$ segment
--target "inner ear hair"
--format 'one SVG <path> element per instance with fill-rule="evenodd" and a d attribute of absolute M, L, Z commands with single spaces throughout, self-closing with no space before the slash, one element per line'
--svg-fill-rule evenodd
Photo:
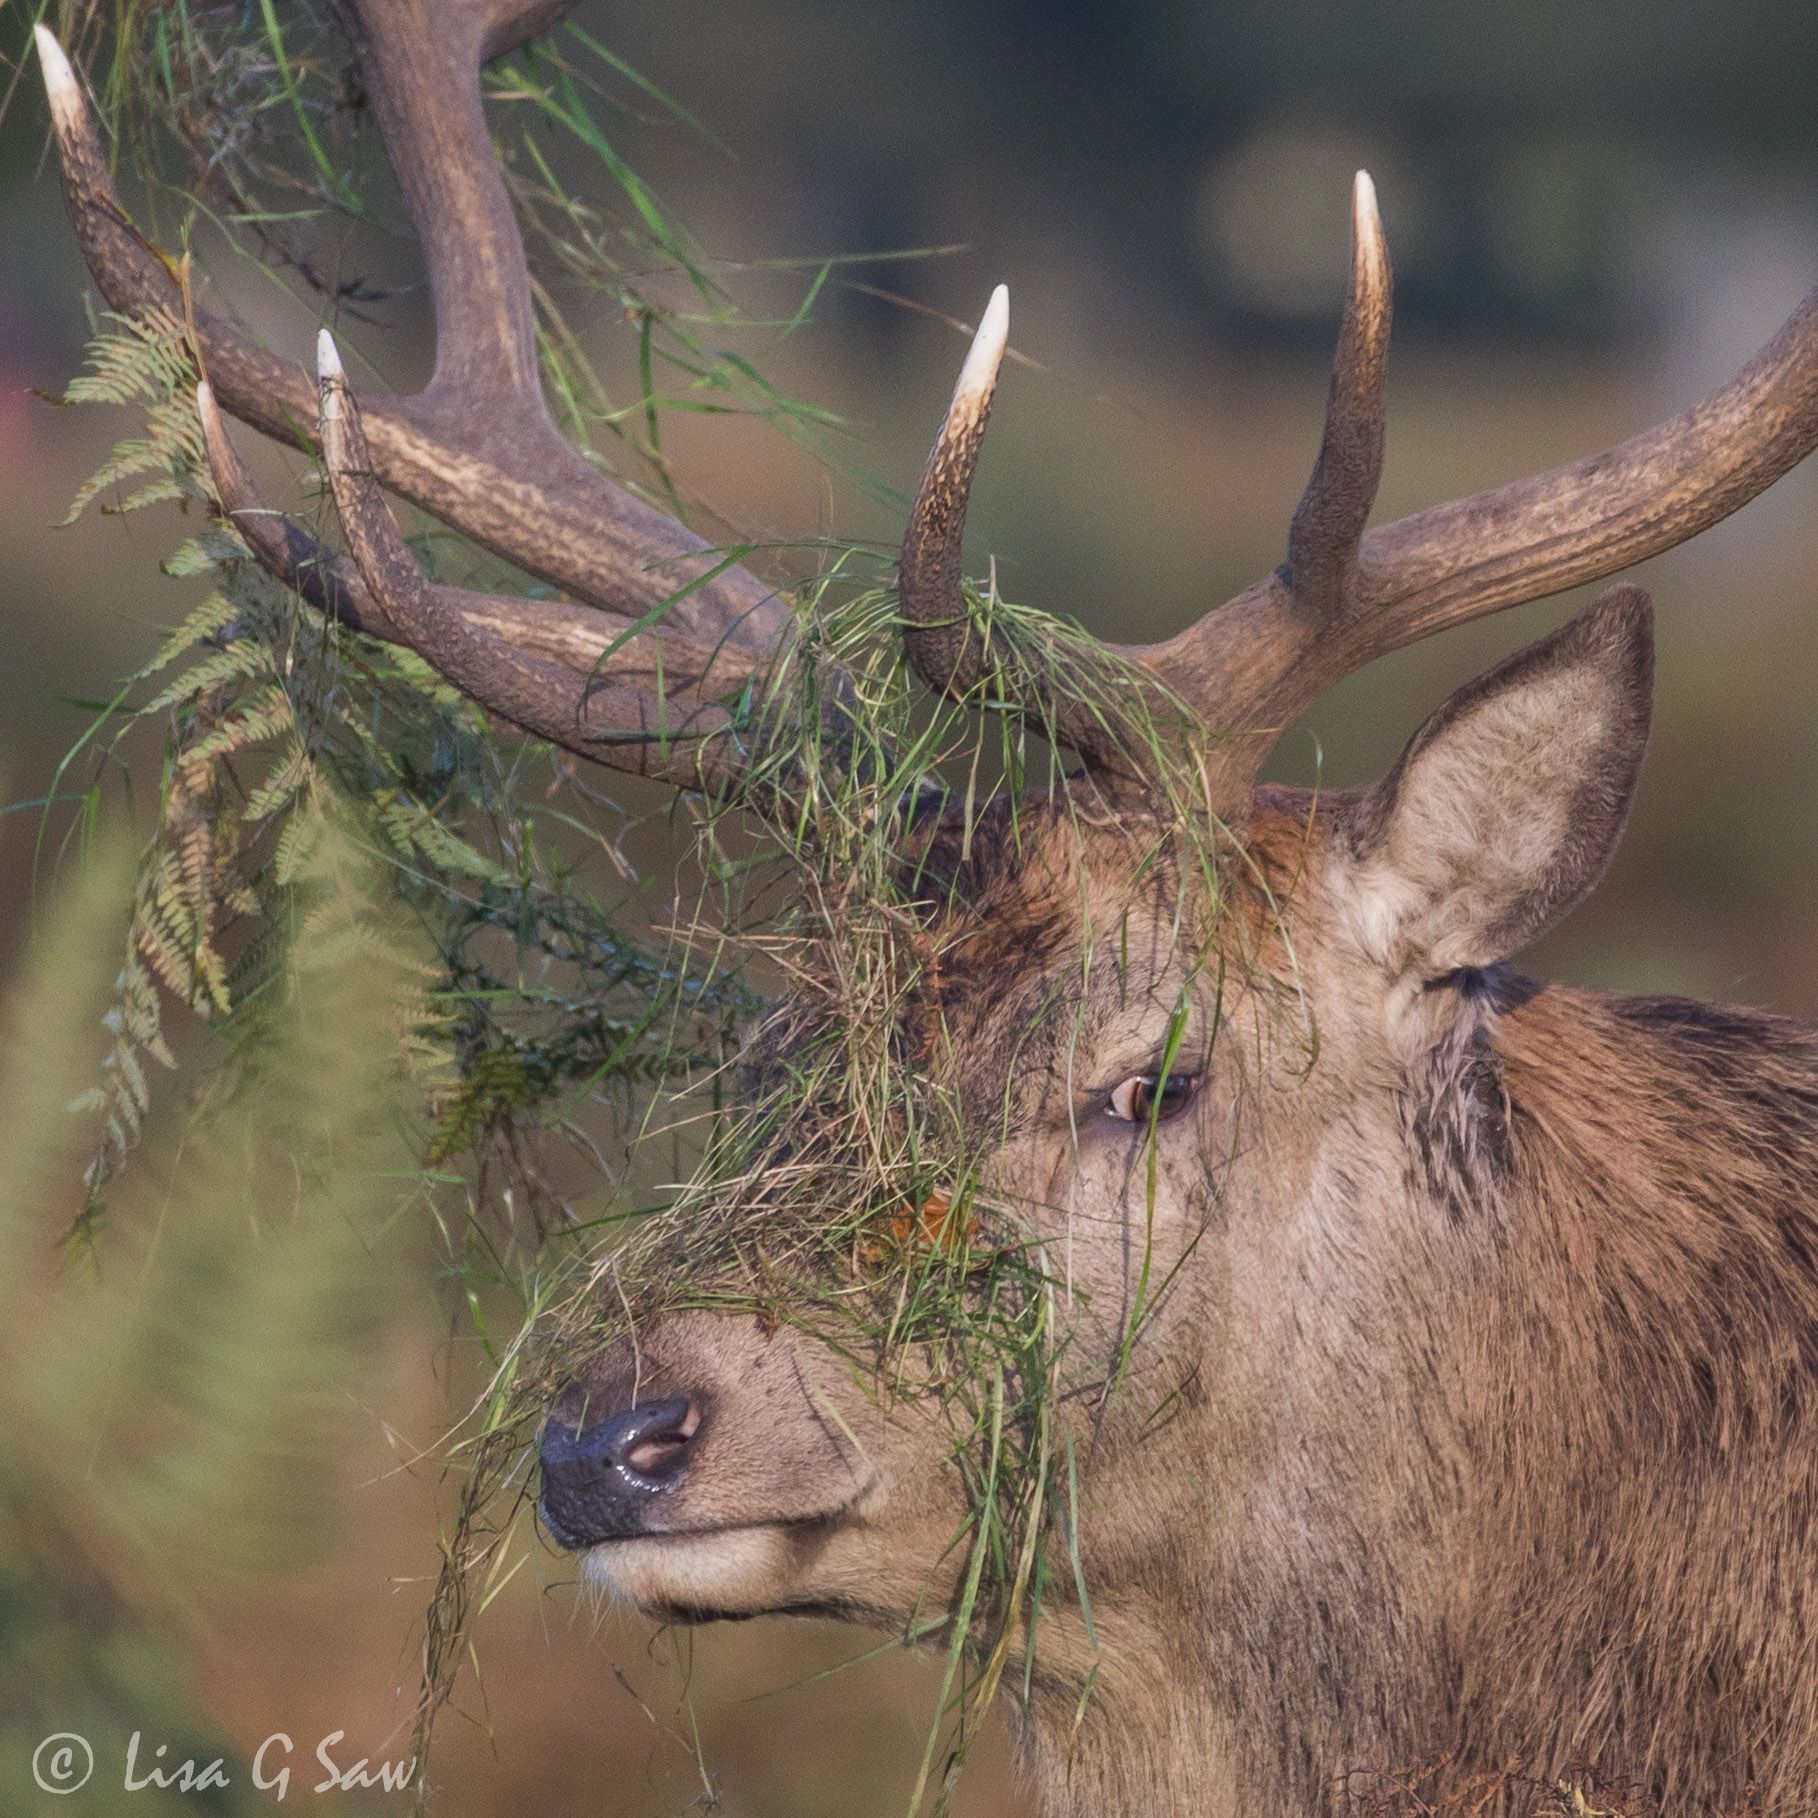
<path fill-rule="evenodd" d="M 1601 878 L 1620 837 L 1639 778 L 1649 728 L 1653 655 L 1651 606 L 1645 591 L 1626 585 L 1612 589 L 1566 626 L 1459 690 L 1416 734 L 1387 778 L 1355 800 L 1349 818 L 1353 921 L 1362 946 L 1384 966 L 1430 979 L 1495 963 L 1520 950 L 1566 914 Z"/>

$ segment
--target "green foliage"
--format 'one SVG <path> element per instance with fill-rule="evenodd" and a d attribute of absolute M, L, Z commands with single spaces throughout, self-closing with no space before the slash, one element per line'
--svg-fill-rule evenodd
<path fill-rule="evenodd" d="M 70 384 L 63 401 L 140 407 L 146 415 L 146 435 L 122 440 L 99 470 L 80 488 L 63 523 L 72 524 L 88 505 L 108 490 L 138 479 L 144 482 L 107 509 L 123 512 L 156 503 L 202 496 L 194 477 L 206 465 L 200 425 L 193 406 L 193 370 L 183 326 L 160 310 L 138 320 L 109 316 L 114 328 L 97 336 L 89 347 L 89 370 Z"/>
<path fill-rule="evenodd" d="M 231 1042 L 237 1007 L 258 1000 L 296 935 L 280 910 L 313 820 L 328 804 L 346 805 L 438 950 L 415 1048 L 421 1085 L 439 1107 L 424 1161 L 434 1167 L 497 1149 L 522 1161 L 520 1130 L 560 1114 L 567 1099 L 643 1087 L 701 1060 L 740 999 L 735 985 L 699 990 L 625 935 L 542 825 L 584 834 L 598 847 L 618 833 L 606 804 L 595 824 L 526 794 L 534 771 L 565 775 L 548 754 L 499 737 L 413 656 L 325 625 L 255 567 L 232 532 L 213 528 L 187 540 L 165 566 L 171 576 L 214 584 L 122 691 L 84 745 L 100 768 L 131 758 L 124 741 L 141 725 L 166 728 L 159 820 L 137 880 L 106 1069 L 88 1102 L 103 1114 L 103 1140 L 88 1170 L 87 1236 L 107 1185 L 143 1132 L 155 1069 L 174 1066 L 159 987 L 199 1017 L 221 1021 Z M 91 353 L 92 380 L 69 395 L 140 404 L 156 424 L 194 423 L 193 376 L 179 323 L 113 321 Z M 208 498 L 211 486 L 199 437 L 185 430 L 126 441 L 80 495 L 95 501 L 127 476 L 160 475 L 116 508 L 172 498 Z M 537 1178 L 538 1216 L 561 1217 Z"/>

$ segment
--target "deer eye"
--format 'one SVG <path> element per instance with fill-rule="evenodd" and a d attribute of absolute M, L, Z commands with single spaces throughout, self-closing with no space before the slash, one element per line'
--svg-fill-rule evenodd
<path fill-rule="evenodd" d="M 1182 1072 L 1170 1072 L 1165 1080 L 1151 1075 L 1134 1076 L 1115 1087 L 1109 1097 L 1106 1109 L 1108 1116 L 1134 1124 L 1167 1121 L 1181 1111 L 1190 1100 L 1198 1083 L 1196 1076 Z"/>

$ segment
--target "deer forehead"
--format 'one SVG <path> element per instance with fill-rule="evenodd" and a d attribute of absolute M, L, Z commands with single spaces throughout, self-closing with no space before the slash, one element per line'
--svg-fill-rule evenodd
<path fill-rule="evenodd" d="M 999 1006 L 1007 984 L 1062 992 L 1069 1002 L 1121 1002 L 1141 992 L 1195 956 L 1200 907 L 1178 864 L 1145 850 L 1146 841 L 1124 834 L 1108 837 L 1061 823 L 1028 841 L 1023 852 L 1012 857 L 999 850 L 985 861 L 990 874 L 971 889 L 963 878 L 933 921 L 931 943 L 941 984 L 953 1011 L 989 1015 Z"/>

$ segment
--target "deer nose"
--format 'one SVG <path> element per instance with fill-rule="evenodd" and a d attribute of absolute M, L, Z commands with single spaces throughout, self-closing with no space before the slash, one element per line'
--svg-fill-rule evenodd
<path fill-rule="evenodd" d="M 570 1424 L 557 1415 L 546 1424 L 540 1446 L 542 1517 L 553 1538 L 570 1550 L 661 1531 L 650 1519 L 653 1509 L 680 1484 L 691 1460 L 703 1420 L 698 1399 L 679 1396 L 635 1403 L 591 1424 Z"/>

